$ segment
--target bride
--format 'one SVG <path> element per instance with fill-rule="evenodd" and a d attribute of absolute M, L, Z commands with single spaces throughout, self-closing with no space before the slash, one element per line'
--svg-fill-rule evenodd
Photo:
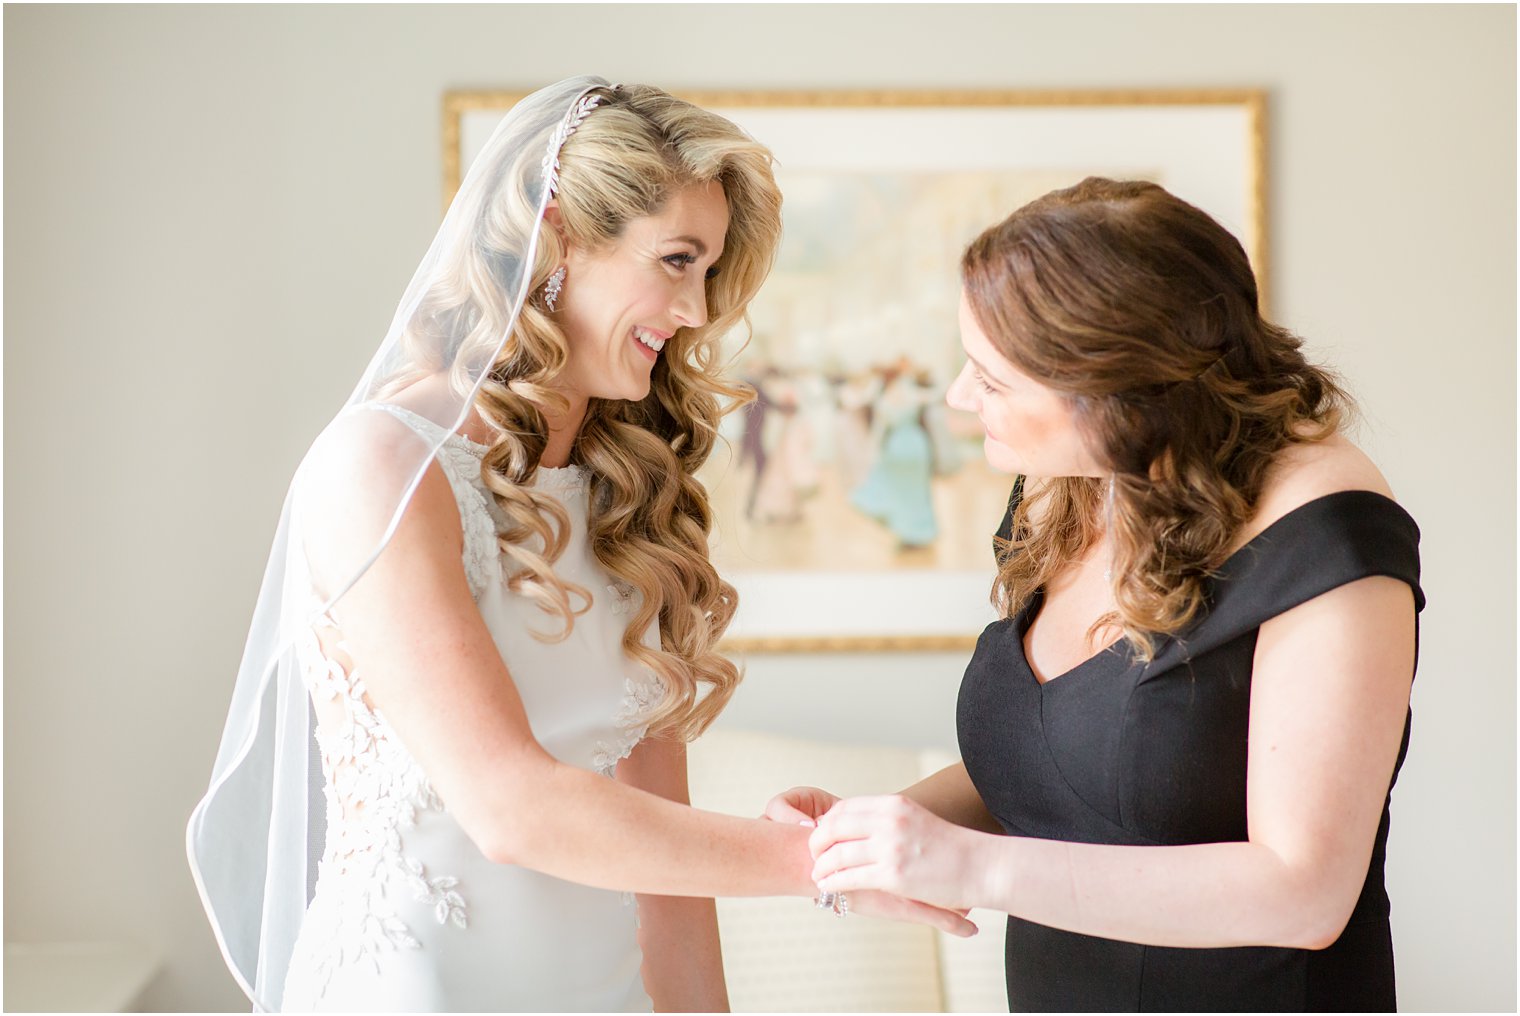
<path fill-rule="evenodd" d="M 718 340 L 739 321 L 770 268 L 780 232 L 780 202 L 767 151 L 726 120 L 652 88 L 578 77 L 541 90 L 515 106 L 477 157 L 362 381 L 298 468 L 280 522 L 209 790 L 192 815 L 186 839 L 197 884 L 232 972 L 257 1007 L 332 1010 L 571 1010 L 726 1009 L 712 895 L 813 894 L 806 828 L 699 812 L 688 805 L 684 744 L 704 730 L 729 700 L 740 675 L 714 648 L 737 604 L 707 558 L 710 506 L 694 475 L 715 441 L 720 400 L 744 394 L 719 375 Z M 851 894 L 850 907 L 971 934 L 963 915 L 876 893 Z"/>

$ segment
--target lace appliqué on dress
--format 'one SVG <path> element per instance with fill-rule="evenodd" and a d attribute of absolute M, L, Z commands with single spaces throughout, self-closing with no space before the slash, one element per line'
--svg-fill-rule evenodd
<path fill-rule="evenodd" d="M 613 724 L 618 732 L 612 737 L 598 740 L 593 757 L 593 768 L 606 777 L 614 777 L 617 763 L 628 756 L 643 738 L 648 728 L 646 717 L 664 698 L 664 685 L 652 673 L 640 680 L 630 677 L 625 680 L 625 691 L 622 705 L 613 718 Z"/>
<path fill-rule="evenodd" d="M 621 579 L 615 579 L 605 587 L 611 596 L 610 611 L 614 616 L 626 616 L 630 614 L 634 607 L 636 592 L 635 587 Z"/>
<path fill-rule="evenodd" d="M 336 895 L 329 903 L 336 927 L 326 928 L 313 961 L 319 994 L 336 970 L 354 963 L 368 963 L 378 974 L 383 953 L 420 946 L 392 903 L 402 891 L 432 908 L 436 921 L 463 929 L 468 925 L 466 904 L 452 876 L 430 876 L 421 862 L 403 851 L 402 830 L 415 826 L 419 812 L 444 808 L 422 771 L 377 710 L 370 708 L 362 679 L 324 652 L 316 628 L 305 629 L 298 649 L 308 690 L 319 704 L 340 704 L 344 715 L 338 728 L 317 726 L 316 737 L 321 750 L 327 818 L 326 848 L 318 870 L 318 892 Z M 328 614 L 319 623 L 337 636 L 337 622 Z M 347 657 L 347 645 L 339 640 L 335 649 Z"/>

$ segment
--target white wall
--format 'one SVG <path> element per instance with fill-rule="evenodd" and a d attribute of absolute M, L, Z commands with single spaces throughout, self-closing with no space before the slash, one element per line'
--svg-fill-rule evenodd
<path fill-rule="evenodd" d="M 138 938 L 169 959 L 146 1003 L 164 1009 L 244 1008 L 216 955 L 182 858 L 182 823 L 204 787 L 283 485 L 308 440 L 347 394 L 439 216 L 439 97 L 448 87 L 531 87 L 583 70 L 675 88 L 941 88 L 1266 87 L 1271 93 L 1272 268 L 1278 315 L 1348 376 L 1369 420 L 1362 437 L 1423 529 L 1426 610 L 1411 755 L 1394 797 L 1389 872 L 1404 1007 L 1513 1010 L 1515 1001 L 1515 13 L 1513 7 L 605 7 L 7 7 L 4 12 L 5 158 L 5 933 L 7 940 Z M 912 682 L 912 661 L 891 661 L 912 696 L 879 693 L 880 661 L 826 659 L 757 663 L 728 723 L 797 727 L 785 690 L 811 691 L 890 739 L 946 743 L 960 661 L 939 656 Z"/>

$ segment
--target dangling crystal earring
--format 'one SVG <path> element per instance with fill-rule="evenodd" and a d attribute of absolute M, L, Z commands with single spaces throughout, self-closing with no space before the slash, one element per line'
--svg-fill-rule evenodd
<path fill-rule="evenodd" d="M 551 275 L 544 286 L 544 299 L 546 307 L 550 312 L 554 312 L 561 292 L 566 275 L 566 267 L 561 264 Z"/>
<path fill-rule="evenodd" d="M 1114 499 L 1115 483 L 1114 474 L 1111 474 L 1108 481 L 1105 505 L 1105 537 L 1110 540 L 1109 562 L 1104 574 L 1105 581 L 1112 582 L 1114 573 L 1113 564 L 1114 551 L 1113 540 Z"/>

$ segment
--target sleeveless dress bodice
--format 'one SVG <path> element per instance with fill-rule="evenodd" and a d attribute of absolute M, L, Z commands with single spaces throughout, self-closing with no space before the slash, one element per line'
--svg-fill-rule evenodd
<path fill-rule="evenodd" d="M 489 862 L 459 826 L 382 714 L 366 697 L 362 667 L 349 671 L 322 646 L 341 649 L 341 602 L 296 647 L 308 689 L 317 703 L 341 703 L 344 721 L 317 729 L 324 781 L 326 836 L 314 888 L 286 981 L 283 1010 L 378 1011 L 649 1011 L 652 1007 L 642 981 L 634 898 L 630 895 L 583 886 L 516 866 Z M 534 488 L 562 503 L 572 524 L 568 545 L 554 567 L 559 578 L 590 591 L 593 601 L 563 642 L 540 642 L 531 631 L 556 632 L 557 621 L 509 587 L 496 538 L 506 521 L 481 478 L 483 447 L 393 404 L 369 403 L 350 411 L 387 412 L 430 442 L 442 441 L 436 460 L 455 494 L 464 538 L 463 565 L 471 592 L 521 698 L 535 738 L 556 760 L 610 776 L 646 732 L 639 718 L 663 693 L 655 676 L 629 659 L 620 645 L 638 594 L 608 576 L 592 555 L 587 538 L 588 477 L 579 467 L 538 468 Z"/>
<path fill-rule="evenodd" d="M 965 674 L 958 702 L 958 735 L 967 771 L 991 813 L 1010 835 L 1076 842 L 1124 845 L 1174 845 L 1248 840 L 1246 801 L 1247 738 L 1253 657 L 1261 623 L 1335 587 L 1369 576 L 1390 576 L 1410 584 L 1417 612 L 1425 603 L 1419 585 L 1418 526 L 1394 501 L 1370 491 L 1347 491 L 1316 499 L 1287 514 L 1229 558 L 1210 580 L 1206 612 L 1177 637 L 1159 639 L 1150 664 L 1134 660 L 1124 640 L 1043 684 L 1036 678 L 1024 655 L 1023 639 L 1043 600 L 1038 592 L 1013 616 L 987 626 Z M 1006 974 L 1011 1011 L 1338 1011 L 1395 1009 L 1394 974 L 1384 867 L 1390 816 L 1386 797 L 1364 885 L 1345 932 L 1323 951 L 1268 947 L 1189 949 L 1149 946 L 1077 934 L 1010 917 L 1006 942 Z M 1408 714 L 1389 790 L 1408 749 Z"/>

